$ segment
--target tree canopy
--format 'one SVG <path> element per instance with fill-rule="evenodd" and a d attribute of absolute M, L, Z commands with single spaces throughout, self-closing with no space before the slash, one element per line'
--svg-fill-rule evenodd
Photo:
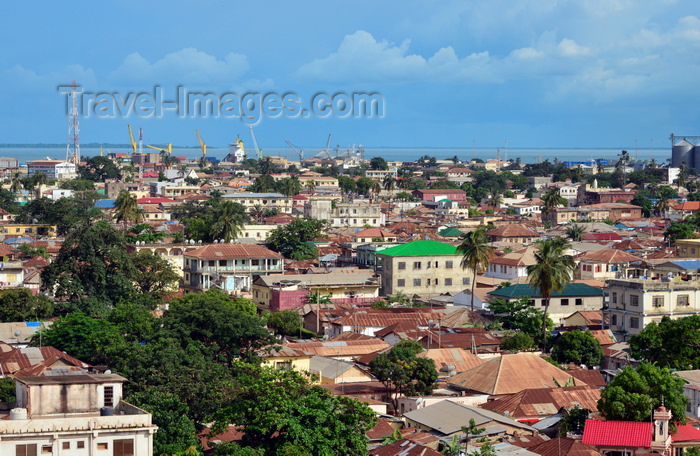
<path fill-rule="evenodd" d="M 598 340 L 588 331 L 572 330 L 561 334 L 556 340 L 552 349 L 551 355 L 553 359 L 560 363 L 573 363 L 578 365 L 583 364 L 590 367 L 600 365 L 604 355 L 602 348 Z"/>
<path fill-rule="evenodd" d="M 598 403 L 598 409 L 602 416 L 609 420 L 636 421 L 650 421 L 651 410 L 659 407 L 663 403 L 672 413 L 672 421 L 685 424 L 685 411 L 688 400 L 683 394 L 683 386 L 686 382 L 677 376 L 668 368 L 646 363 L 642 363 L 639 368 L 627 367 L 611 381 L 601 393 L 601 397 Z"/>
<path fill-rule="evenodd" d="M 653 322 L 645 326 L 641 332 L 630 339 L 631 354 L 633 358 L 642 360 L 662 366 L 677 369 L 700 369 L 700 315 L 693 315 L 675 320 L 665 317 L 659 323 Z"/>
<path fill-rule="evenodd" d="M 316 247 L 309 243 L 317 239 L 323 235 L 323 232 L 328 225 L 328 222 L 324 220 L 308 219 L 295 219 L 289 223 L 281 226 L 272 230 L 267 240 L 267 244 L 271 249 L 276 251 L 288 258 L 299 260 L 313 258 L 317 257 L 318 253 Z"/>

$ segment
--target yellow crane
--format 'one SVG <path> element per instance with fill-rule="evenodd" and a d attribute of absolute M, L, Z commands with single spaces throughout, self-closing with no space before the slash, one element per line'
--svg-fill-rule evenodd
<path fill-rule="evenodd" d="M 172 155 L 172 143 L 168 143 L 167 145 L 167 149 L 162 148 L 150 145 L 146 145 L 146 147 L 147 147 L 164 152 L 168 154 L 168 156 Z"/>
<path fill-rule="evenodd" d="M 129 133 L 131 146 L 132 148 L 132 155 L 137 153 L 137 144 L 134 139 L 133 133 L 130 125 L 128 125 L 128 129 Z"/>
<path fill-rule="evenodd" d="M 207 146 L 203 141 L 199 132 L 197 131 L 199 130 L 195 130 L 197 135 L 198 140 L 203 154 L 203 157 L 206 158 Z"/>

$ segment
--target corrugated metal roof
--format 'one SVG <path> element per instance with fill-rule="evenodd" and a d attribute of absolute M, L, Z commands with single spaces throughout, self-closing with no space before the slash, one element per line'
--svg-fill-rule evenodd
<path fill-rule="evenodd" d="M 568 283 L 561 292 L 553 291 L 551 297 L 596 296 L 603 296 L 603 290 L 581 283 Z M 516 298 L 524 296 L 533 297 L 541 297 L 540 290 L 535 288 L 528 284 L 517 284 L 497 290 L 488 293 L 489 295 Z"/>

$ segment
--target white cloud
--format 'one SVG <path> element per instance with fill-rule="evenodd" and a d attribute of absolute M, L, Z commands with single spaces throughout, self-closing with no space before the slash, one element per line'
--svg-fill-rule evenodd
<path fill-rule="evenodd" d="M 583 57 L 588 55 L 591 53 L 590 49 L 579 45 L 573 40 L 566 38 L 559 43 L 557 48 L 561 56 L 569 58 L 579 57 Z"/>
<path fill-rule="evenodd" d="M 540 50 L 536 49 L 532 47 L 527 47 L 523 48 L 517 49 L 511 52 L 510 57 L 517 60 L 532 60 L 541 59 L 546 56 L 544 52 Z"/>
<path fill-rule="evenodd" d="M 2 75 L 6 86 L 12 86 L 14 90 L 47 91 L 55 92 L 59 86 L 69 85 L 74 81 L 82 87 L 93 86 L 97 80 L 92 69 L 87 69 L 80 65 L 69 65 L 62 68 L 41 74 L 31 69 L 26 68 L 21 65 L 16 65 L 11 68 L 2 70 Z"/>
<path fill-rule="evenodd" d="M 233 84 L 249 70 L 249 64 L 245 55 L 234 53 L 227 54 L 223 60 L 192 47 L 189 47 L 166 55 L 162 58 L 152 63 L 137 52 L 128 55 L 120 66 L 110 75 L 109 79 L 116 84 L 173 84 L 208 85 L 216 86 Z"/>

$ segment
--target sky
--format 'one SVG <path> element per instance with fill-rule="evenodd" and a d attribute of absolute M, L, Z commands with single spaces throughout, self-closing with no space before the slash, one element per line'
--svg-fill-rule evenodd
<path fill-rule="evenodd" d="M 224 147 L 239 135 L 249 145 L 251 124 L 260 147 L 285 148 L 285 139 L 300 147 L 323 148 L 330 133 L 332 146 L 447 148 L 454 147 L 569 148 L 670 148 L 669 134 L 700 135 L 700 3 L 695 0 L 469 0 L 375 1 L 358 0 L 170 1 L 4 2 L 0 43 L 0 143 L 65 143 L 68 137 L 67 90 L 73 80 L 80 86 L 80 138 L 82 143 L 129 143 L 127 125 L 142 129 L 145 144 L 197 145 L 196 129 L 210 147 Z M 208 93 L 211 111 L 202 116 L 184 93 Z M 370 116 L 357 100 L 370 94 L 374 103 Z"/>

